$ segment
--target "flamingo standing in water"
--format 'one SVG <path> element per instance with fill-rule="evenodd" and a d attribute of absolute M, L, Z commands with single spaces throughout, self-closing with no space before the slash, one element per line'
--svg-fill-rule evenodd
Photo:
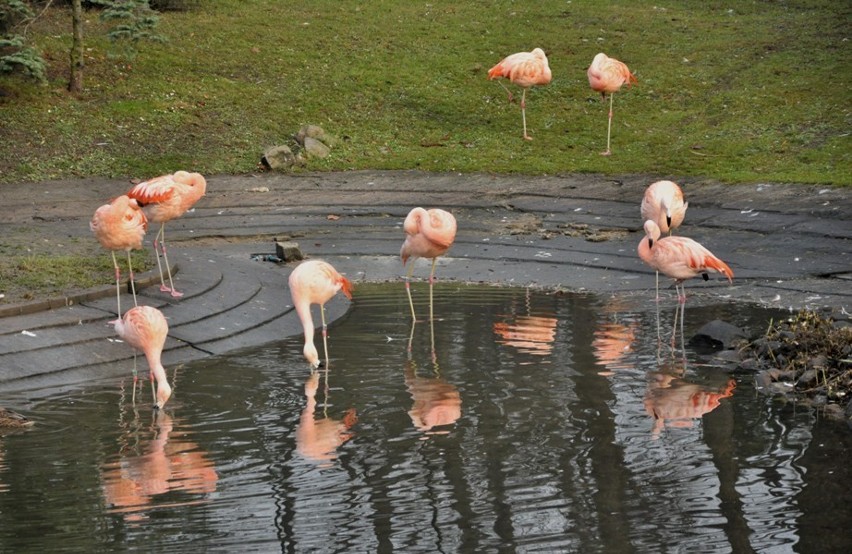
<path fill-rule="evenodd" d="M 405 220 L 403 227 L 406 234 L 406 238 L 402 246 L 400 254 L 404 266 L 410 258 L 432 258 L 432 265 L 429 279 L 430 295 L 430 320 L 434 318 L 433 309 L 433 287 L 436 262 L 438 257 L 445 254 L 453 243 L 455 238 L 457 227 L 455 217 L 450 213 L 441 209 L 434 209 L 426 210 L 420 207 L 416 207 L 410 211 Z M 406 280 L 406 290 L 410 304 L 412 319 L 416 322 L 416 317 L 410 290 L 410 283 L 414 264 L 412 259 L 412 263 L 408 268 Z"/>
<path fill-rule="evenodd" d="M 629 85 L 637 82 L 636 77 L 631 73 L 626 64 L 614 58 L 610 58 L 603 53 L 598 53 L 587 71 L 588 80 L 592 89 L 596 92 L 600 92 L 603 99 L 610 93 L 610 106 L 608 115 L 607 148 L 601 154 L 607 156 L 611 155 L 610 144 L 611 125 L 613 114 L 613 93 L 619 90 L 625 83 Z"/>
<path fill-rule="evenodd" d="M 137 184 L 126 194 L 130 197 L 134 198 L 144 210 L 150 220 L 160 224 L 160 229 L 153 242 L 161 280 L 160 291 L 165 292 L 170 292 L 173 297 L 178 298 L 184 294 L 177 291 L 174 286 L 167 256 L 164 235 L 165 222 L 178 218 L 193 206 L 206 192 L 206 181 L 201 174 L 178 171 L 173 174 L 165 175 Z M 165 285 L 160 259 L 160 251 L 164 259 L 169 281 L 169 286 Z"/>
<path fill-rule="evenodd" d="M 141 249 L 144 236 L 147 229 L 147 218 L 136 201 L 123 194 L 97 209 L 90 223 L 90 228 L 101 245 L 111 252 L 115 273 L 117 301 L 117 316 L 121 318 L 120 295 L 120 271 L 115 255 L 115 251 L 122 250 L 126 251 L 128 264 L 129 280 L 134 301 L 137 306 L 135 286 L 130 253 L 131 249 Z"/>
<path fill-rule="evenodd" d="M 322 333 L 326 367 L 328 367 L 327 328 L 324 311 L 324 304 L 338 292 L 342 290 L 347 298 L 352 299 L 353 285 L 350 280 L 339 274 L 329 263 L 319 260 L 310 260 L 302 263 L 294 269 L 289 278 L 289 286 L 294 306 L 303 326 L 305 341 L 303 352 L 312 369 L 317 369 L 320 365 L 318 353 L 313 341 L 314 325 L 310 309 L 310 304 L 319 304 L 320 308 L 322 324 Z"/>
<path fill-rule="evenodd" d="M 655 222 L 648 220 L 644 225 L 646 235 L 640 242 L 638 246 L 639 257 L 648 265 L 667 276 L 675 279 L 675 286 L 680 304 L 685 304 L 686 300 L 685 290 L 682 284 L 685 280 L 701 275 L 705 280 L 709 280 L 708 272 L 717 272 L 722 274 L 732 283 L 733 273 L 728 265 L 699 243 L 689 238 L 680 236 L 671 236 L 660 238 L 660 230 Z"/>
<path fill-rule="evenodd" d="M 523 139 L 528 140 L 533 140 L 527 133 L 525 114 L 525 95 L 528 88 L 537 85 L 545 85 L 551 82 L 552 75 L 545 52 L 540 48 L 536 48 L 532 51 L 516 53 L 506 57 L 488 71 L 488 80 L 507 78 L 513 83 L 523 88 L 521 104 L 523 125 Z M 498 81 L 509 94 L 509 101 L 512 102 L 512 94 L 502 82 Z"/>
<path fill-rule="evenodd" d="M 652 183 L 646 190 L 641 204 L 640 211 L 643 221 L 651 220 L 655 222 L 662 233 L 667 233 L 671 235 L 673 229 L 679 227 L 684 219 L 688 204 L 684 199 L 681 188 L 675 182 L 662 180 Z M 656 271 L 656 298 L 659 302 L 659 271 Z"/>
<path fill-rule="evenodd" d="M 161 359 L 162 352 L 168 332 L 168 325 L 161 311 L 156 308 L 148 306 L 137 306 L 127 311 L 123 317 L 111 322 L 114 326 L 116 332 L 121 338 L 135 349 L 140 350 L 144 353 L 149 367 L 151 384 L 154 401 L 154 409 L 162 409 L 172 393 Z M 135 402 L 136 374 L 134 353 L 134 391 L 133 396 Z"/>

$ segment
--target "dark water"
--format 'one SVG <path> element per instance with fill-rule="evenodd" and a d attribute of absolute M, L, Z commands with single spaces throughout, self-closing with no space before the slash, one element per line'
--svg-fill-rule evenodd
<path fill-rule="evenodd" d="M 136 409 L 131 403 L 131 381 L 110 380 L 37 396 L 48 399 L 28 404 L 26 393 L 0 395 L 0 405 L 20 409 L 38 422 L 31 431 L 0 436 L 0 552 L 228 551 L 233 552 L 849 552 L 852 516 L 851 432 L 841 424 L 822 420 L 815 412 L 755 394 L 751 376 L 730 373 L 688 348 L 673 357 L 668 347 L 658 348 L 656 310 L 645 298 L 621 299 L 442 284 L 436 290 L 434 337 L 427 321 L 411 327 L 402 286 L 360 285 L 353 308 L 330 332 L 331 370 L 311 377 L 297 337 L 257 349 L 168 370 L 176 392 L 163 414 L 153 415 L 147 381 L 138 391 Z M 775 313 L 732 304 L 687 308 L 686 336 L 706 321 L 719 317 L 759 333 Z M 667 343 L 672 324 L 673 301 L 664 302 L 660 318 Z M 428 313 L 422 284 L 416 291 L 420 315 Z"/>

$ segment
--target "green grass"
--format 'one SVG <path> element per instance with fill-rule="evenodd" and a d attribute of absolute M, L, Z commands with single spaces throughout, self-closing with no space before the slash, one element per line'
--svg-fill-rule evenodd
<path fill-rule="evenodd" d="M 3 285 L 2 291 L 5 302 L 23 302 L 35 299 L 62 294 L 70 294 L 97 286 L 114 284 L 114 271 L 111 258 L 108 253 L 100 252 L 99 254 L 82 257 L 77 254 L 59 255 L 15 254 L 4 256 L 4 260 L 0 265 L 0 281 Z M 134 272 L 137 276 L 153 266 L 149 250 L 133 252 L 132 259 L 134 266 Z M 127 276 L 126 257 L 122 252 L 118 257 L 123 278 Z"/>
<path fill-rule="evenodd" d="M 66 93 L 71 13 L 56 4 L 29 28 L 29 37 L 48 61 L 49 83 L 40 86 L 13 76 L 0 77 L 0 183 L 94 176 L 142 179 L 183 168 L 208 175 L 254 172 L 266 147 L 285 142 L 302 124 L 317 124 L 344 140 L 323 161 L 310 161 L 306 170 L 392 169 L 539 174 L 582 172 L 631 173 L 738 182 L 792 182 L 846 185 L 852 183 L 850 132 L 852 125 L 852 58 L 848 33 L 852 4 L 827 0 L 689 0 L 653 2 L 580 0 L 421 2 L 404 0 L 283 2 L 279 0 L 221 0 L 195 3 L 191 11 L 162 13 L 158 30 L 166 43 L 142 43 L 134 59 L 117 58 L 97 12 L 87 12 L 85 91 L 76 97 Z M 110 282 L 109 256 L 76 255 L 57 273 L 43 269 L 65 262 L 47 254 L 11 253 L 0 264 L 4 289 L 35 294 Z M 509 104 L 502 88 L 485 77 L 488 69 L 505 55 L 542 46 L 549 58 L 554 82 L 528 93 L 528 123 L 534 142 L 522 141 L 519 105 Z M 612 156 L 604 158 L 607 106 L 589 89 L 585 69 L 600 50 L 629 64 L 640 83 L 615 95 Z"/>
<path fill-rule="evenodd" d="M 64 8 L 52 8 L 31 29 L 31 37 L 49 59 L 51 82 L 44 87 L 5 77 L 0 84 L 8 93 L 0 107 L 0 125 L 9 139 L 0 145 L 0 183 L 89 176 L 144 178 L 183 167 L 208 174 L 253 172 L 265 147 L 286 141 L 301 124 L 314 123 L 345 139 L 326 160 L 310 163 L 308 170 L 409 169 L 555 174 L 572 172 L 645 173 L 712 178 L 728 182 L 768 181 L 845 184 L 852 182 L 849 135 L 852 77 L 847 27 L 852 5 L 843 2 L 687 1 L 672 2 L 510 1 L 431 2 L 383 1 L 356 3 L 322 0 L 303 4 L 268 0 L 223 0 L 199 3 L 191 11 L 162 13 L 158 30 L 168 42 L 143 44 L 134 60 L 113 58 L 96 12 L 88 13 L 85 91 L 76 99 L 65 92 L 70 17 Z M 505 55 L 538 46 L 548 53 L 554 77 L 552 84 L 528 93 L 528 123 L 534 142 L 522 142 L 519 106 L 508 102 L 500 86 L 486 79 L 487 69 Z M 599 50 L 627 62 L 640 84 L 616 94 L 612 158 L 598 155 L 605 146 L 607 108 L 589 88 L 584 70 Z"/>

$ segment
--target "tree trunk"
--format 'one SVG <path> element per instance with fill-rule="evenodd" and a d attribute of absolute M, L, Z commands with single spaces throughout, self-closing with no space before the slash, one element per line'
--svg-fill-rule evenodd
<path fill-rule="evenodd" d="M 82 91 L 84 61 L 83 54 L 83 23 L 82 0 L 72 0 L 72 44 L 70 54 L 70 78 L 68 86 L 69 92 L 78 93 Z"/>

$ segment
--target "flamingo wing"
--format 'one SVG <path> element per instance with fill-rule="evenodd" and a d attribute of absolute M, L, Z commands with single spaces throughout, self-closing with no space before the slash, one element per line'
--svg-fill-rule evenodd
<path fill-rule="evenodd" d="M 130 197 L 135 199 L 142 205 L 154 203 L 161 203 L 167 201 L 175 194 L 176 184 L 173 175 L 169 174 L 154 178 L 136 185 L 126 194 Z"/>
<path fill-rule="evenodd" d="M 656 242 L 653 249 L 655 262 L 659 271 L 673 278 L 680 280 L 691 278 L 708 271 L 712 271 L 724 274 L 731 282 L 734 274 L 728 265 L 703 246 L 695 241 L 684 237 L 666 237 Z"/>

